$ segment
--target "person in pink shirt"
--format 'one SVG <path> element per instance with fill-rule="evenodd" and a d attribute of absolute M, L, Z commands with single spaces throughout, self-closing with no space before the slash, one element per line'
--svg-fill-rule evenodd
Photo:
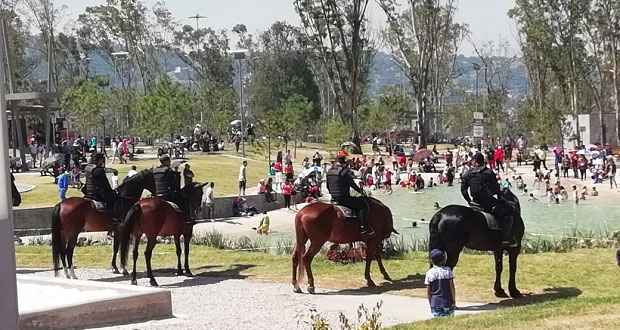
<path fill-rule="evenodd" d="M 285 200 L 284 206 L 290 210 L 291 208 L 291 197 L 293 189 L 293 186 L 290 180 L 286 180 L 283 185 L 282 188 L 282 194 L 284 197 L 284 202 Z"/>

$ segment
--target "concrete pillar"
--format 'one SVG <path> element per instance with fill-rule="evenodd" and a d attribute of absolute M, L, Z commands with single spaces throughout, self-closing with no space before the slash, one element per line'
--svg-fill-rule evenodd
<path fill-rule="evenodd" d="M 0 265 L 0 291 L 2 294 L 2 299 L 0 299 L 0 316 L 1 328 L 4 330 L 16 330 L 19 328 L 18 323 L 18 305 L 17 300 L 16 277 L 15 252 L 14 248 L 12 210 L 11 185 L 7 152 L 2 152 L 0 155 Z M 8 151 L 8 137 L 5 92 L 4 85 L 0 85 L 0 138 L 2 150 Z M 4 41 L 0 37 L 0 81 L 5 82 L 4 53 Z M 3 21 L 5 17 L 0 17 Z"/>

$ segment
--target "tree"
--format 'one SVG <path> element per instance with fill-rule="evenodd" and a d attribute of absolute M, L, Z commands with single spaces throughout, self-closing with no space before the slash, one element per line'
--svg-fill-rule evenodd
<path fill-rule="evenodd" d="M 287 100 L 296 95 L 302 96 L 313 104 L 313 108 L 308 117 L 309 122 L 305 123 L 307 125 L 317 121 L 320 116 L 319 102 L 319 93 L 309 61 L 311 54 L 305 44 L 302 33 L 299 29 L 284 22 L 276 22 L 266 31 L 260 34 L 255 56 L 251 62 L 251 77 L 249 85 L 250 105 L 254 113 L 258 116 L 266 112 L 278 110 Z"/>
<path fill-rule="evenodd" d="M 152 138 L 168 136 L 173 137 L 175 133 L 179 133 L 191 127 L 191 119 L 192 99 L 188 91 L 177 84 L 167 77 L 163 77 L 158 81 L 153 90 L 138 100 L 136 107 L 136 129 L 138 133 Z"/>
<path fill-rule="evenodd" d="M 284 129 L 285 143 L 287 144 L 286 148 L 288 149 L 288 142 L 291 136 L 294 141 L 294 155 L 296 158 L 297 140 L 301 137 L 305 137 L 310 127 L 311 118 L 314 114 L 315 106 L 306 98 L 304 96 L 295 94 L 287 99 L 282 106 L 281 111 L 281 116 L 282 126 Z"/>
<path fill-rule="evenodd" d="M 429 121 L 427 115 L 429 104 L 434 104 L 437 112 L 441 112 L 441 102 L 446 88 L 452 80 L 458 76 L 458 71 L 455 65 L 456 53 L 466 31 L 464 27 L 454 22 L 456 8 L 452 0 L 448 1 L 444 4 L 439 0 L 407 0 L 408 9 L 402 12 L 398 11 L 399 4 L 397 0 L 379 0 L 378 2 L 388 17 L 388 30 L 386 34 L 386 40 L 405 74 L 409 80 L 412 87 L 412 97 L 415 101 L 420 147 L 425 148 L 427 138 L 429 134 Z"/>
<path fill-rule="evenodd" d="M 375 45 L 371 39 L 368 25 L 367 12 L 369 0 L 295 0 L 295 7 L 301 19 L 303 29 L 321 67 L 326 73 L 335 96 L 336 107 L 343 123 L 349 124 L 352 131 L 352 141 L 361 152 L 360 126 L 357 112 L 367 85 L 367 81 L 371 64 L 375 53 Z"/>
<path fill-rule="evenodd" d="M 366 132 L 367 132 L 389 138 L 390 136 L 390 132 L 397 129 L 399 121 L 404 117 L 408 108 L 407 100 L 403 99 L 401 92 L 393 88 L 387 91 L 387 93 L 381 96 L 374 102 L 363 107 L 360 113 L 362 120 L 362 125 Z"/>
<path fill-rule="evenodd" d="M 347 125 L 339 121 L 329 121 L 324 124 L 323 129 L 323 135 L 326 142 L 329 147 L 339 149 L 342 145 L 342 144 L 348 140 L 351 133 L 351 128 Z"/>
<path fill-rule="evenodd" d="M 80 80 L 65 90 L 62 97 L 62 106 L 69 115 L 75 116 L 76 120 L 74 123 L 80 130 L 85 131 L 97 126 L 104 119 L 102 110 L 105 96 L 101 88 L 107 85 L 107 77 L 103 76 L 96 76 L 87 80 Z"/>

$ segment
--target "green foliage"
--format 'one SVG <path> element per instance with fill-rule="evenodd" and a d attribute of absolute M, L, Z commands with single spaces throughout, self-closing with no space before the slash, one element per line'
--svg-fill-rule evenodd
<path fill-rule="evenodd" d="M 401 93 L 393 89 L 388 91 L 388 93 L 379 97 L 378 100 L 368 105 L 360 107 L 360 116 L 362 119 L 362 126 L 366 132 L 377 134 L 383 136 L 387 136 L 387 133 L 393 130 L 397 129 L 397 124 L 406 114 L 408 105 Z"/>
<path fill-rule="evenodd" d="M 370 312 L 363 304 L 358 306 L 357 315 L 357 325 L 352 325 L 349 319 L 342 313 L 339 314 L 339 328 L 342 330 L 378 330 L 382 329 L 381 324 L 379 320 L 381 316 L 380 310 L 382 306 L 383 302 L 379 301 L 374 308 Z M 304 322 L 309 325 L 312 330 L 328 330 L 332 329 L 326 319 L 322 316 L 314 308 L 310 310 L 310 321 Z"/>
<path fill-rule="evenodd" d="M 249 85 L 250 102 L 254 113 L 260 116 L 267 112 L 278 111 L 288 99 L 296 95 L 302 96 L 312 103 L 312 109 L 308 112 L 309 116 L 308 120 L 315 121 L 320 117 L 319 100 L 319 93 L 310 64 L 310 50 L 305 47 L 300 29 L 283 22 L 276 22 L 266 31 L 260 34 L 259 38 L 258 49 L 251 62 L 251 68 L 252 78 Z"/>
<path fill-rule="evenodd" d="M 349 126 L 339 121 L 330 121 L 324 124 L 323 131 L 323 135 L 325 140 L 329 147 L 334 148 L 340 148 L 342 144 L 350 138 L 351 130 Z"/>
<path fill-rule="evenodd" d="M 163 77 L 155 86 L 153 90 L 138 100 L 136 107 L 136 131 L 144 136 L 153 137 L 159 137 L 170 136 L 190 127 L 192 120 L 192 99 L 189 92 L 177 84 L 167 77 Z"/>
<path fill-rule="evenodd" d="M 84 131 L 96 125 L 102 121 L 102 110 L 105 96 L 100 87 L 105 80 L 100 76 L 87 80 L 82 80 L 78 81 L 64 91 L 62 98 L 62 104 L 67 113 L 76 117 L 75 125 Z"/>

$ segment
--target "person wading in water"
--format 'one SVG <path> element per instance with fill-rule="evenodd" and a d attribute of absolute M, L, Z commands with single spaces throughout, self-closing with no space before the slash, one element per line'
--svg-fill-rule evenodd
<path fill-rule="evenodd" d="M 333 201 L 342 206 L 347 207 L 358 213 L 358 216 L 360 224 L 360 235 L 371 235 L 374 233 L 371 228 L 369 228 L 367 220 L 368 208 L 369 208 L 367 203 L 364 199 L 364 197 L 354 197 L 350 196 L 350 187 L 363 196 L 365 196 L 364 191 L 355 182 L 346 162 L 346 157 L 342 155 L 337 157 L 337 162 L 327 173 L 327 187 L 331 195 Z"/>
<path fill-rule="evenodd" d="M 498 218 L 502 227 L 503 236 L 502 239 L 502 244 L 505 248 L 517 246 L 516 240 L 510 236 L 513 223 L 514 208 L 507 203 L 504 198 L 494 172 L 485 166 L 484 156 L 479 153 L 473 155 L 474 167 L 467 172 L 462 180 L 461 191 L 464 198 L 472 208 L 479 209 L 492 214 Z"/>

